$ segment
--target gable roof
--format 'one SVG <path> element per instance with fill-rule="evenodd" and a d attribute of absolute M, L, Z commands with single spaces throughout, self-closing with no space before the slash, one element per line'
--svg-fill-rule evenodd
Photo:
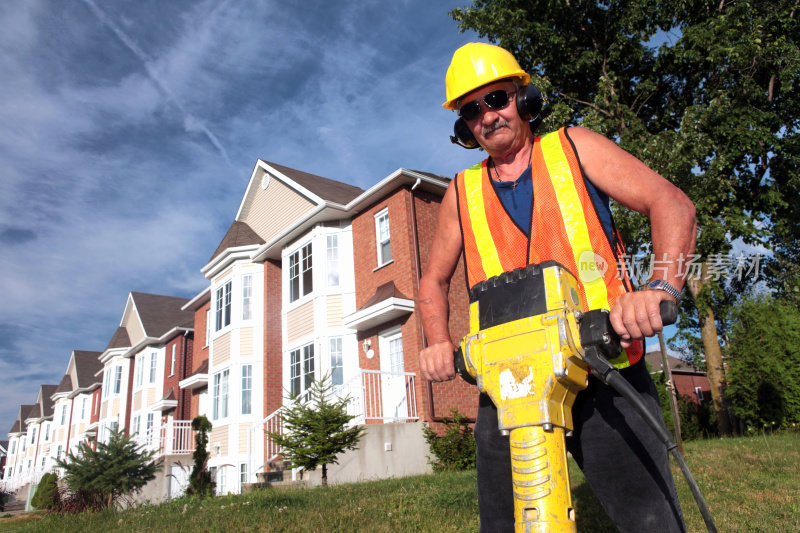
<path fill-rule="evenodd" d="M 71 392 L 74 388 L 72 381 L 72 378 L 70 374 L 65 374 L 56 389 L 54 394 Z"/>
<path fill-rule="evenodd" d="M 242 246 L 258 244 L 264 244 L 265 242 L 249 225 L 244 222 L 238 221 L 234 221 L 228 230 L 217 248 L 209 260 L 209 263 L 222 253 L 227 249 Z"/>
<path fill-rule="evenodd" d="M 76 350 L 73 352 L 76 371 L 77 382 L 74 388 L 87 388 L 96 383 L 95 374 L 103 368 L 103 366 L 99 358 L 102 352 L 90 351 Z"/>
<path fill-rule="evenodd" d="M 323 200 L 344 205 L 352 200 L 364 192 L 361 188 L 341 182 L 319 176 L 274 163 L 269 161 L 263 161 L 304 188 L 318 196 Z"/>
<path fill-rule="evenodd" d="M 16 433 L 20 432 L 21 425 L 19 419 L 16 419 L 13 424 L 11 429 L 9 430 L 9 434 L 14 433 Z"/>
<path fill-rule="evenodd" d="M 105 350 L 106 351 L 117 348 L 123 348 L 130 347 L 130 339 L 126 329 L 123 327 L 118 327 Z"/>
<path fill-rule="evenodd" d="M 54 410 L 54 403 L 52 396 L 56 391 L 58 387 L 57 385 L 41 385 L 41 407 L 42 411 L 40 416 L 47 417 L 53 414 Z"/>
<path fill-rule="evenodd" d="M 682 360 L 668 354 L 667 357 L 669 368 L 671 372 L 705 374 L 702 370 Z M 653 372 L 661 372 L 663 367 L 662 362 L 662 358 L 660 350 L 656 350 L 645 353 L 645 360 L 650 364 Z"/>
<path fill-rule="evenodd" d="M 130 293 L 133 300 L 144 330 L 147 337 L 158 338 L 176 327 L 194 328 L 194 313 L 190 311 L 182 311 L 181 308 L 190 300 L 183 298 L 135 292 Z"/>

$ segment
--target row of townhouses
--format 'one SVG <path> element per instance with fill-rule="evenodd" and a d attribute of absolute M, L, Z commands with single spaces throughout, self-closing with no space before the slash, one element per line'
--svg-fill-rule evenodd
<path fill-rule="evenodd" d="M 448 178 L 400 168 L 367 190 L 259 159 L 229 230 L 201 270 L 209 285 L 191 299 L 133 292 L 125 300 L 119 325 L 103 351 L 72 351 L 62 380 L 56 385 L 42 385 L 32 405 L 22 405 L 9 433 L 2 475 L 4 488 L 28 500 L 41 476 L 85 440 L 106 440 L 110 430 L 122 430 L 164 458 L 165 469 L 143 494 L 152 501 L 178 496 L 185 485 L 195 445 L 190 420 L 203 413 L 212 423 L 209 465 L 220 493 L 236 493 L 271 471 L 280 470 L 279 452 L 265 431 L 282 431 L 280 412 L 292 395 L 302 394 L 314 378 L 330 376 L 337 394 L 349 395 L 351 413 L 368 431 L 357 452 L 348 452 L 328 474 L 333 482 L 412 474 L 427 471 L 427 450 L 421 430 L 423 420 L 435 426 L 455 408 L 470 417 L 475 415 L 476 390 L 463 382 L 431 383 L 420 378 L 417 354 L 425 342 L 420 321 L 414 312 L 419 280 L 430 248 Z M 451 327 L 454 337 L 467 332 L 467 295 L 462 266 L 458 267 L 451 290 Z"/>

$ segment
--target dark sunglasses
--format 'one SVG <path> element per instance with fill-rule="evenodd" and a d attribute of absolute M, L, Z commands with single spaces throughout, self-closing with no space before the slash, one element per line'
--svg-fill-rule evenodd
<path fill-rule="evenodd" d="M 494 110 L 501 110 L 508 106 L 511 94 L 515 94 L 514 91 L 507 91 L 500 89 L 488 93 L 481 98 L 470 102 L 463 105 L 459 108 L 458 113 L 460 117 L 467 121 L 471 121 L 479 116 L 481 112 L 481 106 L 480 102 L 483 101 L 488 108 Z"/>

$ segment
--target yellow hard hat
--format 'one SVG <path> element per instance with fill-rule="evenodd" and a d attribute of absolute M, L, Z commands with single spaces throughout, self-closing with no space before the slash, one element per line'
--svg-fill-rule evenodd
<path fill-rule="evenodd" d="M 521 79 L 523 85 L 528 85 L 531 77 L 520 66 L 512 54 L 501 47 L 485 43 L 469 43 L 456 50 L 447 71 L 445 80 L 447 101 L 441 105 L 447 109 L 455 110 L 457 100 L 468 93 L 478 88 L 502 79 L 516 77 Z"/>

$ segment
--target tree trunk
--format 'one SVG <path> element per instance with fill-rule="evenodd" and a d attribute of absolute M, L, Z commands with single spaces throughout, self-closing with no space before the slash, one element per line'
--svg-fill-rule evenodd
<path fill-rule="evenodd" d="M 324 463 L 322 466 L 322 478 L 321 483 L 322 481 L 322 486 L 326 486 L 328 485 L 327 472 L 327 467 Z"/>
<path fill-rule="evenodd" d="M 731 435 L 731 426 L 726 403 L 724 399 L 725 376 L 722 358 L 713 309 L 709 306 L 702 310 L 698 305 L 698 314 L 701 330 L 701 336 L 704 348 L 707 374 L 710 384 L 713 404 L 717 419 L 717 424 L 721 435 Z M 703 262 L 701 270 L 701 275 L 699 279 L 689 279 L 687 285 L 695 301 L 698 302 L 698 296 L 708 281 L 708 262 Z"/>

